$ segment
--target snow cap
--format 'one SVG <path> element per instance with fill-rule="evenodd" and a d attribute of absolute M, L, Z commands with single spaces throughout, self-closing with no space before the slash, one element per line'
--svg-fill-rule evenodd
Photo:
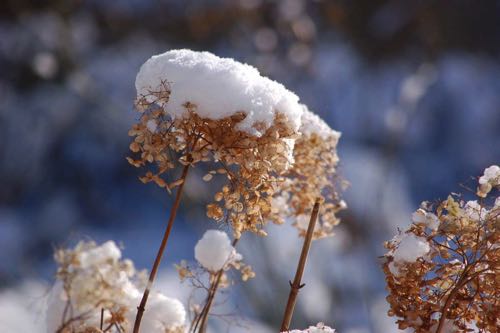
<path fill-rule="evenodd" d="M 229 58 L 221 58 L 209 52 L 199 52 L 186 49 L 169 51 L 152 57 L 143 64 L 136 78 L 137 98 L 145 97 L 148 102 L 160 104 L 173 118 L 187 116 L 187 111 L 184 105 L 188 102 L 196 105 L 195 111 L 200 117 L 216 120 L 228 117 L 239 112 L 246 114 L 246 118 L 238 124 L 238 129 L 259 137 L 262 125 L 265 130 L 272 125 L 277 113 L 281 113 L 287 117 L 290 127 L 295 131 L 299 130 L 303 110 L 299 103 L 299 98 L 281 84 L 266 77 L 261 76 L 258 70 L 250 65 L 241 63 Z M 158 91 L 163 84 L 167 84 L 170 90 L 170 95 L 167 101 L 161 101 L 150 92 Z M 259 124 L 259 131 L 254 127 Z"/>

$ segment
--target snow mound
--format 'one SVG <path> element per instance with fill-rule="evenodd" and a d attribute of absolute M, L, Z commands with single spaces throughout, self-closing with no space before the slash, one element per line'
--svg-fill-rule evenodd
<path fill-rule="evenodd" d="M 173 118 L 183 117 L 188 113 L 184 105 L 189 102 L 196 105 L 196 113 L 201 117 L 216 120 L 228 117 L 238 112 L 246 113 L 246 118 L 238 124 L 238 129 L 259 137 L 262 129 L 267 129 L 272 125 L 276 114 L 280 113 L 286 116 L 290 127 L 295 131 L 299 130 L 302 110 L 297 96 L 279 83 L 260 75 L 257 69 L 249 65 L 241 63 L 229 58 L 221 58 L 209 52 L 199 52 L 186 49 L 169 51 L 152 57 L 143 64 L 136 78 L 136 88 L 138 98 L 145 97 L 148 102 L 160 104 Z M 170 95 L 167 101 L 162 102 L 151 92 L 156 92 L 164 83 L 169 87 Z"/>
<path fill-rule="evenodd" d="M 310 136 L 314 133 L 323 139 L 325 139 L 329 137 L 333 137 L 338 140 L 341 135 L 341 133 L 332 129 L 326 122 L 317 115 L 309 110 L 306 105 L 301 105 L 303 109 L 301 120 L 301 126 L 299 131 L 306 136 Z"/>
<path fill-rule="evenodd" d="M 415 262 L 419 258 L 424 256 L 430 251 L 430 247 L 428 243 L 424 238 L 416 236 L 412 234 L 406 234 L 402 239 L 397 248 L 394 252 L 393 257 L 395 262 Z"/>
<path fill-rule="evenodd" d="M 330 327 L 323 324 L 323 323 L 319 323 L 315 326 L 310 326 L 308 329 L 304 330 L 293 330 L 287 332 L 291 333 L 335 333 L 336 331 Z"/>
<path fill-rule="evenodd" d="M 208 230 L 198 242 L 195 247 L 195 258 L 202 266 L 210 271 L 214 272 L 224 268 L 228 264 L 234 261 L 242 260 L 242 256 L 236 252 L 235 248 L 231 244 L 229 238 L 226 233 L 218 230 Z"/>
<path fill-rule="evenodd" d="M 186 319 L 186 312 L 181 302 L 176 299 L 167 297 L 161 294 L 152 294 L 144 313 L 144 317 L 141 323 L 141 332 L 161 333 L 183 326 Z"/>

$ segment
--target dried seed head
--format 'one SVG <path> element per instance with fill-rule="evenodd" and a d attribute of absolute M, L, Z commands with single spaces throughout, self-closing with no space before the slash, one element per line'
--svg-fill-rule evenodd
<path fill-rule="evenodd" d="M 323 201 L 320 207 L 320 214 L 321 218 L 314 231 L 314 239 L 332 235 L 333 227 L 340 222 L 335 214 L 346 207 L 345 201 L 341 200 L 337 188 L 339 183 L 336 168 L 339 160 L 336 149 L 340 134 L 332 129 L 322 120 L 304 107 L 301 130 L 302 134 L 295 140 L 293 154 L 294 164 L 286 173 L 283 181 L 273 199 L 273 213 L 272 218 L 275 223 L 283 223 L 283 216 L 289 216 L 296 220 L 294 226 L 298 229 L 301 236 L 305 235 L 314 202 L 319 197 Z"/>
<path fill-rule="evenodd" d="M 435 332 L 440 322 L 445 331 L 467 331 L 475 327 L 483 332 L 496 332 L 500 324 L 500 281 L 498 277 L 500 272 L 500 230 L 499 226 L 500 212 L 500 199 L 487 192 L 481 200 L 466 202 L 458 199 L 456 195 L 450 195 L 448 199 L 434 206 L 425 203 L 412 215 L 413 223 L 408 230 L 384 245 L 388 250 L 383 267 L 389 292 L 387 299 L 390 305 L 389 315 L 398 317 L 399 329 L 412 328 L 417 332 Z"/>
<path fill-rule="evenodd" d="M 212 203 L 207 206 L 207 216 L 219 221 L 225 218 L 233 227 L 236 235 L 246 231 L 258 232 L 271 215 L 271 199 L 277 189 L 282 176 L 290 167 L 293 147 L 290 143 L 296 135 L 286 118 L 278 112 L 273 123 L 257 137 L 237 129 L 239 122 L 246 118 L 244 114 L 216 120 L 200 118 L 196 112 L 197 106 L 192 103 L 186 106 L 191 110 L 185 118 L 171 119 L 164 110 L 159 110 L 153 106 L 145 109 L 146 101 L 141 99 L 136 104 L 141 106 L 141 116 L 138 124 L 134 125 L 130 133 L 135 137 L 130 149 L 136 156 L 127 160 L 136 167 L 151 166 L 144 176 L 140 178 L 143 183 L 154 182 L 161 187 L 172 189 L 180 184 L 182 178 L 167 185 L 163 176 L 172 172 L 178 165 L 194 165 L 202 162 L 217 166 L 213 170 L 204 176 L 202 180 L 209 181 L 216 177 L 226 177 L 227 183 L 216 196 L 215 201 L 221 204 Z M 148 126 L 153 120 L 156 125 L 154 132 Z"/>

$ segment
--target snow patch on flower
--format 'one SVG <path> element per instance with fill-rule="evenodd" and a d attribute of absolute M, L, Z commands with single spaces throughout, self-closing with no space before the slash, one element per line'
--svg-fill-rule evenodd
<path fill-rule="evenodd" d="M 399 262 L 415 262 L 418 258 L 423 257 L 430 252 L 430 247 L 428 243 L 424 238 L 416 236 L 412 234 L 406 234 L 402 239 L 398 246 L 393 255 L 394 261 Z"/>
<path fill-rule="evenodd" d="M 335 333 L 336 331 L 330 327 L 323 324 L 323 323 L 319 323 L 315 326 L 311 326 L 307 329 L 303 330 L 293 330 L 287 332 L 291 333 Z M 281 332 L 284 333 L 286 332 Z"/>
<path fill-rule="evenodd" d="M 302 109 L 298 102 L 299 98 L 281 84 L 261 75 L 255 67 L 227 58 L 221 58 L 209 52 L 198 52 L 186 49 L 169 51 L 152 57 L 143 64 L 136 78 L 136 86 L 138 98 L 146 97 L 147 102 L 156 103 L 174 118 L 184 117 L 187 113 L 186 102 L 196 105 L 194 110 L 200 117 L 216 120 L 231 116 L 238 112 L 246 113 L 246 118 L 238 124 L 238 129 L 257 136 L 263 134 L 256 129 L 256 125 L 263 126 L 265 130 L 273 124 L 276 114 L 280 113 L 286 116 L 290 126 L 295 131 L 299 130 Z M 171 92 L 167 99 L 158 99 L 154 93 L 165 83 Z"/>
<path fill-rule="evenodd" d="M 418 237 L 413 234 L 406 234 L 393 238 L 393 242 L 399 243 L 396 249 L 391 253 L 390 253 L 393 257 L 393 261 L 389 263 L 388 267 L 390 272 L 395 276 L 400 276 L 402 273 L 400 269 L 402 264 L 416 262 L 418 258 L 424 257 L 428 254 L 430 250 L 430 246 L 424 238 Z"/>
<path fill-rule="evenodd" d="M 489 182 L 496 182 L 498 183 L 500 176 L 500 167 L 496 165 L 493 165 L 485 169 L 483 174 L 479 179 L 479 184 L 485 184 Z"/>
<path fill-rule="evenodd" d="M 494 187 L 500 187 L 500 167 L 497 165 L 492 165 L 484 170 L 483 174 L 478 181 L 479 185 L 477 191 L 477 195 L 484 198 Z"/>
<path fill-rule="evenodd" d="M 323 139 L 330 137 L 334 137 L 338 140 L 341 135 L 341 133 L 330 128 L 330 126 L 322 119 L 317 115 L 309 110 L 306 106 L 302 104 L 303 110 L 301 121 L 302 123 L 299 131 L 306 136 L 311 136 L 313 133 L 316 134 Z"/>
<path fill-rule="evenodd" d="M 152 294 L 148 301 L 148 302 L 141 325 L 141 332 L 162 333 L 183 326 L 186 319 L 186 312 L 181 302 L 176 299 L 167 297 L 161 294 Z M 140 299 L 138 299 L 136 304 L 139 304 Z M 135 316 L 135 310 L 134 312 L 134 318 Z"/>
<path fill-rule="evenodd" d="M 430 212 L 426 212 L 426 211 L 422 209 L 419 209 L 413 213 L 412 216 L 412 221 L 416 224 L 422 224 L 428 227 L 432 230 L 434 231 L 438 229 L 439 225 L 439 220 L 436 215 Z"/>
<path fill-rule="evenodd" d="M 56 283 L 52 289 L 48 299 L 48 304 L 45 318 L 47 331 L 51 333 L 59 330 L 64 323 L 68 330 L 81 329 L 94 329 L 100 326 L 102 308 L 104 321 L 119 324 L 128 331 L 135 318 L 136 310 L 142 295 L 141 291 L 145 282 L 145 277 L 135 270 L 133 263 L 129 259 L 121 260 L 121 251 L 113 241 L 108 241 L 101 245 L 82 241 L 73 249 L 61 249 L 56 252 L 55 258 L 59 266 Z M 180 302 L 158 293 L 151 295 L 144 317 L 151 319 L 148 328 L 144 331 L 154 333 L 163 333 L 174 328 L 179 328 L 183 325 L 186 318 L 185 310 Z M 71 302 L 71 311 L 67 311 L 68 302 Z"/>
<path fill-rule="evenodd" d="M 241 254 L 237 253 L 235 249 L 231 244 L 231 242 L 228 236 L 225 232 L 217 230 L 208 230 L 198 242 L 195 247 L 195 258 L 203 267 L 212 272 L 216 272 L 231 263 L 242 259 Z"/>
<path fill-rule="evenodd" d="M 471 219 L 475 221 L 480 221 L 480 220 L 485 218 L 488 212 L 487 209 L 481 207 L 481 205 L 475 200 L 471 201 L 469 201 L 465 203 L 464 209 L 467 216 Z"/>
<path fill-rule="evenodd" d="M 79 268 L 83 269 L 87 269 L 93 266 L 97 267 L 101 264 L 110 263 L 114 263 L 118 261 L 121 257 L 121 251 L 116 244 L 112 241 L 108 241 L 101 245 L 79 253 L 77 253 L 77 259 L 79 262 Z"/>

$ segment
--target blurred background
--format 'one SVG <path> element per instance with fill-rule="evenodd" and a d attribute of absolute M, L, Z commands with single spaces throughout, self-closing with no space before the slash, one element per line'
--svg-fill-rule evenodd
<path fill-rule="evenodd" d="M 410 214 L 422 201 L 445 198 L 450 191 L 463 191 L 459 184 L 473 184 L 472 176 L 479 176 L 484 168 L 500 161 L 500 1 L 408 1 L 382 0 L 330 1 L 200 0 L 37 1 L 5 0 L 0 3 L 0 323 L 3 332 L 30 333 L 41 332 L 43 314 L 36 310 L 51 284 L 55 270 L 51 255 L 55 246 L 69 246 L 81 239 L 114 240 L 123 244 L 125 257 L 133 259 L 139 268 L 150 268 L 173 199 L 155 185 L 142 185 L 137 178 L 141 172 L 126 163 L 129 141 L 127 130 L 138 118 L 133 109 L 135 76 L 141 64 L 152 55 L 176 48 L 203 50 L 249 63 L 297 93 L 303 102 L 343 134 L 339 146 L 340 174 L 352 184 L 344 195 L 349 206 L 335 237 L 314 242 L 293 324 L 299 329 L 322 321 L 343 333 L 398 332 L 393 319 L 386 316 L 385 284 L 378 257 L 384 253 L 383 242 L 410 223 Z M 213 332 L 274 332 L 279 327 L 288 291 L 288 279 L 292 279 L 302 242 L 290 226 L 270 226 L 267 239 L 245 234 L 240 244 L 247 263 L 253 266 L 258 276 L 246 284 L 238 284 L 226 296 L 221 312 L 228 311 L 220 320 L 213 320 Z M 204 207 L 214 192 L 202 179 L 198 174 L 191 174 L 157 287 L 170 295 L 186 299 L 186 287 L 179 287 L 173 264 L 183 259 L 194 261 L 193 247 L 205 229 L 218 227 L 205 216 Z"/>

